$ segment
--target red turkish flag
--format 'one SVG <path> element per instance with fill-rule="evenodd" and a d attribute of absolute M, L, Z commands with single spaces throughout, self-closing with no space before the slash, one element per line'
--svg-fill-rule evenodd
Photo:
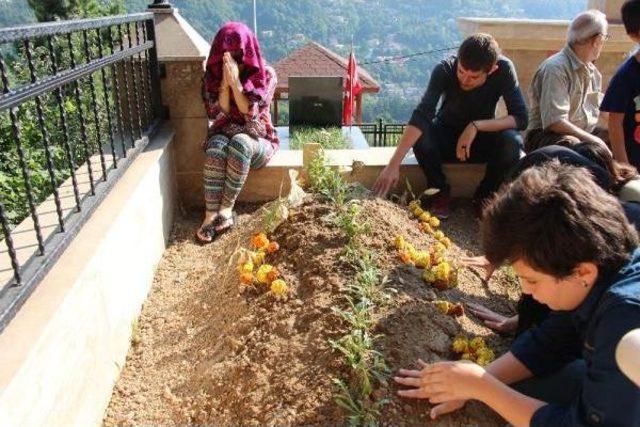
<path fill-rule="evenodd" d="M 359 81 L 358 74 L 357 65 L 354 53 L 351 51 L 349 58 L 347 69 L 347 74 L 345 80 L 344 89 L 343 112 L 343 124 L 350 126 L 353 124 L 354 105 L 355 97 L 362 92 L 362 87 Z"/>

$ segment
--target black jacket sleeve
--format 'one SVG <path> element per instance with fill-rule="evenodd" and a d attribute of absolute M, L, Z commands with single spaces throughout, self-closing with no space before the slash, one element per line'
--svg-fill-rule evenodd
<path fill-rule="evenodd" d="M 451 78 L 445 67 L 445 63 L 441 62 L 434 68 L 426 91 L 421 101 L 412 114 L 409 124 L 414 126 L 425 132 L 426 128 L 432 123 L 435 117 L 437 105 L 447 86 Z"/>
<path fill-rule="evenodd" d="M 505 102 L 507 108 L 508 114 L 514 117 L 516 124 L 518 130 L 525 130 L 528 125 L 528 113 L 524 97 L 519 85 L 515 68 L 512 62 L 506 59 L 505 64 L 505 74 L 502 87 L 502 92 L 501 94 Z"/>

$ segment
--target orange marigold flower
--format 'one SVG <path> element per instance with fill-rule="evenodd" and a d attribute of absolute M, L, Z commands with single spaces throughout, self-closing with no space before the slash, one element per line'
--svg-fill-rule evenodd
<path fill-rule="evenodd" d="M 268 264 L 262 264 L 258 269 L 256 273 L 256 278 L 260 283 L 265 284 L 269 284 L 270 282 L 268 278 L 268 275 L 274 267 Z"/>
<path fill-rule="evenodd" d="M 447 314 L 452 316 L 457 317 L 464 315 L 464 307 L 461 303 L 457 303 L 452 305 L 453 306 L 449 308 Z"/>
<path fill-rule="evenodd" d="M 276 241 L 272 241 L 268 244 L 267 248 L 267 252 L 270 254 L 275 252 L 279 250 L 279 245 Z"/>
<path fill-rule="evenodd" d="M 269 241 L 265 233 L 258 233 L 252 237 L 251 242 L 252 247 L 256 248 L 257 249 L 264 249 L 268 247 L 269 243 Z"/>
<path fill-rule="evenodd" d="M 407 264 L 412 262 L 412 259 L 411 254 L 409 251 L 405 250 L 400 250 L 402 251 L 398 251 L 398 256 L 402 261 L 403 263 Z"/>
<path fill-rule="evenodd" d="M 253 273 L 242 273 L 240 276 L 240 280 L 242 284 L 248 285 L 252 284 L 254 280 L 254 276 Z"/>
<path fill-rule="evenodd" d="M 277 279 L 280 275 L 280 273 L 276 267 L 273 267 L 267 274 L 267 280 L 270 282 L 272 282 Z"/>

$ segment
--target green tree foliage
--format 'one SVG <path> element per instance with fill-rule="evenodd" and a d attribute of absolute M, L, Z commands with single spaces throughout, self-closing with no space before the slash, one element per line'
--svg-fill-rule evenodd
<path fill-rule="evenodd" d="M 28 4 L 34 12 L 36 17 L 39 22 L 76 19 L 95 17 L 124 13 L 124 5 L 122 0 L 101 1 L 99 0 L 28 0 Z"/>
<path fill-rule="evenodd" d="M 379 95 L 365 96 L 364 116 L 367 122 L 382 117 L 397 121 L 407 121 L 413 108 L 417 104 L 428 81 L 430 69 L 449 52 L 442 52 L 414 57 L 409 60 L 367 64 L 381 59 L 447 47 L 456 47 L 461 39 L 456 20 L 461 16 L 569 19 L 587 6 L 585 0 L 349 0 L 257 0 L 258 22 L 258 33 L 266 60 L 273 63 L 308 41 L 313 40 L 344 56 L 348 55 L 352 38 L 358 62 L 383 86 Z M 217 30 L 223 23 L 231 20 L 242 21 L 252 26 L 253 20 L 252 0 L 169 0 L 206 40 L 211 40 Z M 79 11 L 103 11 L 107 0 L 28 0 L 46 11 L 45 3 L 63 4 L 62 11 L 58 16 L 82 16 Z M 123 0 L 127 12 L 145 12 L 152 0 Z M 12 0 L 16 14 L 19 3 L 27 0 Z M 75 5 L 74 14 L 67 13 L 66 6 Z"/>
<path fill-rule="evenodd" d="M 311 39 L 344 56 L 349 54 L 352 37 L 357 60 L 383 87 L 379 95 L 365 95 L 364 121 L 372 121 L 380 117 L 394 121 L 406 122 L 426 87 L 431 68 L 450 52 L 441 52 L 416 57 L 406 61 L 396 61 L 373 64 L 365 64 L 382 59 L 459 45 L 461 37 L 456 20 L 461 16 L 569 19 L 586 7 L 587 0 L 358 0 L 257 0 L 258 34 L 266 60 L 273 63 Z M 253 26 L 252 0 L 171 0 L 171 2 L 206 40 L 211 40 L 220 26 L 228 20 L 241 21 Z M 149 0 L 126 0 L 127 11 L 138 12 L 146 9 Z"/>
<path fill-rule="evenodd" d="M 28 5 L 26 0 L 10 0 L 8 1 L 0 1 L 0 28 L 22 25 L 29 23 L 35 22 L 35 15 Z"/>
<path fill-rule="evenodd" d="M 43 118 L 50 145 L 49 152 L 54 174 L 53 179 L 57 188 L 71 173 L 85 161 L 87 152 L 92 155 L 98 151 L 98 146 L 107 142 L 105 97 L 109 97 L 110 107 L 114 107 L 114 94 L 103 86 L 100 71 L 79 81 L 80 93 L 77 99 L 74 85 L 68 85 L 62 88 L 60 93 L 66 116 L 70 149 L 68 153 L 65 149 L 64 138 L 55 91 L 39 97 L 43 113 Z M 4 110 L 0 115 L 0 197 L 5 207 L 10 224 L 17 224 L 28 215 L 27 192 L 9 112 Z M 53 192 L 52 180 L 47 165 L 47 153 L 37 113 L 36 100 L 32 99 L 14 109 L 26 166 L 30 172 L 30 182 L 36 204 L 40 203 Z M 69 19 L 100 16 L 104 14 L 123 13 L 125 9 L 121 0 L 104 1 L 92 0 L 27 0 L 33 7 L 33 17 L 39 21 Z M 88 40 L 91 47 L 87 58 L 81 33 L 72 34 L 73 52 L 69 53 L 65 37 L 55 37 L 52 42 L 58 70 L 70 69 L 72 54 L 77 64 L 97 58 L 97 33 L 88 31 Z M 10 45 L 1 46 L 9 81 L 9 88 L 14 89 L 31 82 L 31 75 L 27 61 L 26 48 L 22 41 Z M 29 41 L 36 80 L 52 74 L 53 69 L 46 40 L 38 38 Z M 88 84 L 92 81 L 96 96 L 98 120 L 94 118 L 92 93 Z M 94 179 L 98 180 L 102 174 L 102 168 L 94 166 Z M 81 125 L 84 125 L 86 138 L 82 138 Z M 102 135 L 101 142 L 96 138 L 99 130 Z"/>

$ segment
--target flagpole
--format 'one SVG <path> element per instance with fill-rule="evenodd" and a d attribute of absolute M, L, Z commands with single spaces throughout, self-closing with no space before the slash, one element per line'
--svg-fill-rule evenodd
<path fill-rule="evenodd" d="M 253 21 L 254 33 L 256 37 L 258 37 L 257 28 L 257 23 L 256 4 L 256 0 L 253 0 Z"/>
<path fill-rule="evenodd" d="M 349 134 L 349 135 L 352 140 L 353 115 L 353 107 L 352 105 L 351 112 L 351 116 L 352 116 L 350 121 Z M 353 40 L 354 37 L 352 33 L 351 38 L 351 49 L 350 53 L 349 62 L 351 61 L 351 56 L 353 56 L 353 51 L 354 47 Z M 352 80 L 350 75 L 351 84 L 350 82 L 350 93 L 351 91 L 350 98 L 353 103 L 353 78 Z"/>

